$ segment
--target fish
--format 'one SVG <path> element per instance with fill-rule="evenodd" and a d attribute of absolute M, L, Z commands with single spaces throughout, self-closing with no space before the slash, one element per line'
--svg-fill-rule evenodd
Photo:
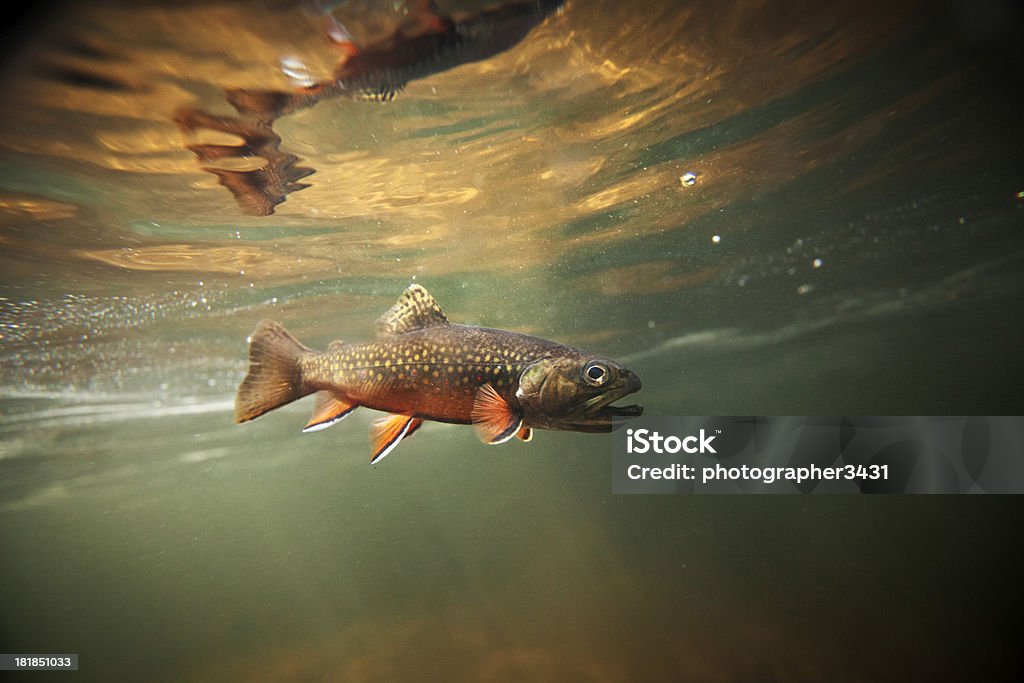
<path fill-rule="evenodd" d="M 421 2 L 412 26 L 398 30 L 378 43 L 359 47 L 340 23 L 331 20 L 327 33 L 344 58 L 334 71 L 330 80 L 311 84 L 290 93 L 281 91 L 235 89 L 226 91 L 228 101 L 242 114 L 250 114 L 263 121 L 269 121 L 308 107 L 328 97 L 342 96 L 368 101 L 389 102 L 412 81 L 443 72 L 462 65 L 487 59 L 506 51 L 523 40 L 529 32 L 549 15 L 564 8 L 564 0 L 534 0 L 530 2 L 511 2 L 460 16 L 444 14 L 432 0 Z"/>
<path fill-rule="evenodd" d="M 183 134 L 192 138 L 202 129 L 226 133 L 242 140 L 238 145 L 191 142 L 185 145 L 196 157 L 202 170 L 216 176 L 220 184 L 230 191 L 242 211 L 255 216 L 269 216 L 292 193 L 310 186 L 301 180 L 316 171 L 299 164 L 299 157 L 280 149 L 282 139 L 273 128 L 277 119 L 310 107 L 327 98 L 340 97 L 366 101 L 389 102 L 413 80 L 425 78 L 465 64 L 488 59 L 515 46 L 551 14 L 564 8 L 564 0 L 533 0 L 529 2 L 510 2 L 474 13 L 444 14 L 432 0 L 419 2 L 410 25 L 400 27 L 378 42 L 358 47 L 344 26 L 326 14 L 327 35 L 342 57 L 329 79 L 292 90 L 224 89 L 224 96 L 238 116 L 219 115 L 194 107 L 180 107 L 173 119 Z M 223 166 L 223 161 L 234 159 L 262 159 L 266 162 L 257 169 L 243 170 Z"/>
<path fill-rule="evenodd" d="M 371 463 L 377 463 L 426 421 L 471 425 L 485 444 L 501 444 L 514 438 L 530 442 L 535 429 L 592 433 L 609 432 L 644 412 L 640 405 L 614 406 L 614 402 L 641 389 L 639 376 L 611 359 L 565 345 L 516 332 L 451 323 L 430 292 L 415 282 L 406 288 L 393 306 L 376 321 L 377 335 L 373 341 L 352 343 L 333 341 L 323 353 L 306 347 L 278 322 L 263 319 L 249 337 L 248 370 L 237 391 L 234 413 L 235 423 L 244 423 L 301 398 L 315 393 L 314 412 L 302 431 L 318 431 L 334 425 L 361 406 L 386 413 L 370 425 Z"/>

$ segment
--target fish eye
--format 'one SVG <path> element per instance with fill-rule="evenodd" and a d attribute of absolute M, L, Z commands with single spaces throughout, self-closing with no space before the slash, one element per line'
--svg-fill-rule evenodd
<path fill-rule="evenodd" d="M 605 382 L 608 378 L 608 368 L 603 364 L 599 362 L 592 362 L 585 365 L 583 373 L 587 382 L 595 386 L 599 386 Z"/>

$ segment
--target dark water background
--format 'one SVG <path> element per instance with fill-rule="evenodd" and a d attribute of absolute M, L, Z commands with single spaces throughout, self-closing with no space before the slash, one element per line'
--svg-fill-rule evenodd
<path fill-rule="evenodd" d="M 654 415 L 1021 414 L 1024 193 L 1021 22 L 1013 4 L 876 2 L 576 2 L 499 57 L 415 81 L 391 104 L 330 100 L 276 122 L 283 148 L 317 171 L 269 217 L 246 216 L 212 175 L 200 170 L 172 116 L 185 105 L 230 115 L 224 88 L 291 87 L 280 61 L 289 56 L 322 75 L 337 61 L 310 6 L 291 3 L 105 3 L 54 5 L 7 31 L 0 117 L 0 652 L 79 652 L 85 680 L 638 680 L 761 681 L 987 680 L 1009 673 L 1018 658 L 1007 624 L 1019 619 L 1021 507 L 1016 497 L 628 497 L 611 495 L 610 440 L 602 436 L 540 432 L 532 443 L 484 447 L 470 429 L 429 424 L 375 467 L 368 464 L 368 411 L 322 433 L 299 435 L 310 408 L 304 401 L 242 427 L 231 424 L 232 395 L 244 372 L 245 337 L 261 317 L 277 318 L 311 346 L 372 336 L 374 320 L 413 279 L 429 288 L 453 320 L 534 333 L 625 360 L 645 381 L 639 400 Z M 349 1 L 334 8 L 358 38 L 392 23 L 414 4 Z"/>

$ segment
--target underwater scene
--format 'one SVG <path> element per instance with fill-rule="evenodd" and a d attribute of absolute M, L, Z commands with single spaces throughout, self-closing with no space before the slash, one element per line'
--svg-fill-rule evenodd
<path fill-rule="evenodd" d="M 40 680 L 267 681 L 825 681 L 1002 680 L 1020 666 L 1008 623 L 1016 620 L 1024 510 L 1017 495 L 613 495 L 611 427 L 636 416 L 1021 415 L 1024 411 L 1024 106 L 1024 12 L 1013 2 L 482 0 L 98 0 L 32 5 L 5 22 L 0 107 L 0 653 L 78 654 L 78 670 L 18 674 Z"/>

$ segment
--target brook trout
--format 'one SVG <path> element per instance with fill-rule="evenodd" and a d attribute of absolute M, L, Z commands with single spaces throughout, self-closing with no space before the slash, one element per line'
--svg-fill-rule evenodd
<path fill-rule="evenodd" d="M 325 353 L 306 348 L 281 325 L 268 319 L 260 322 L 249 339 L 249 369 L 237 392 L 234 420 L 240 424 L 310 394 L 317 393 L 313 414 L 303 431 L 313 431 L 331 426 L 360 406 L 390 413 L 371 424 L 371 463 L 376 463 L 426 421 L 473 425 L 483 442 L 497 445 L 514 437 L 529 442 L 535 429 L 606 433 L 643 410 L 637 405 L 617 407 L 610 404 L 641 389 L 640 379 L 631 371 L 608 359 L 557 343 L 513 332 L 451 323 L 425 288 L 414 283 L 405 290 L 395 305 L 377 320 L 377 340 L 363 343 L 332 342 Z"/>
<path fill-rule="evenodd" d="M 408 82 L 492 57 L 516 45 L 549 15 L 563 7 L 565 0 L 535 0 L 526 3 L 510 2 L 472 14 L 453 16 L 442 13 L 433 0 L 419 2 L 415 25 L 398 31 L 380 43 L 361 47 L 354 43 L 342 25 L 334 23 L 335 30 L 327 31 L 345 58 L 334 71 L 332 80 L 307 86 L 293 93 L 237 89 L 227 91 L 227 98 L 240 114 L 250 114 L 264 121 L 272 121 L 282 116 L 309 107 L 326 98 L 344 96 L 371 101 L 388 102 L 406 87 Z"/>
<path fill-rule="evenodd" d="M 203 129 L 227 133 L 241 140 L 236 144 L 194 142 L 186 146 L 197 156 L 203 170 L 213 174 L 233 195 L 244 212 L 261 216 L 270 215 L 290 194 L 310 186 L 300 180 L 314 173 L 314 169 L 298 165 L 299 157 L 280 148 L 283 139 L 272 128 L 278 118 L 312 106 L 324 99 L 340 96 L 388 103 L 412 80 L 423 78 L 469 63 L 484 60 L 515 46 L 550 14 L 561 9 L 565 0 L 533 0 L 529 2 L 510 2 L 469 14 L 451 15 L 443 13 L 432 0 L 421 0 L 412 14 L 414 22 L 375 44 L 357 47 L 345 28 L 330 19 L 327 34 L 344 57 L 329 79 L 291 91 L 230 89 L 225 91 L 226 100 L 236 109 L 238 116 L 219 115 L 188 106 L 176 112 L 175 120 L 183 133 L 190 136 Z M 239 170 L 224 165 L 226 160 L 264 158 L 265 165 L 251 170 Z"/>

